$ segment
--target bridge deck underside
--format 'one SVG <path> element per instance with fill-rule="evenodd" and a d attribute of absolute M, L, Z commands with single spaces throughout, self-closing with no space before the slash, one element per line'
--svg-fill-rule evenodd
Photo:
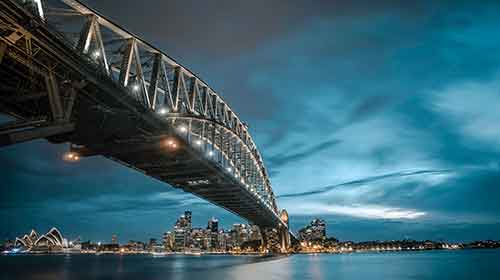
<path fill-rule="evenodd" d="M 224 208 L 260 226 L 267 227 L 275 227 L 278 222 L 274 217 L 268 213 L 266 208 L 260 204 L 250 192 L 240 186 L 239 182 L 216 167 L 205 159 L 201 158 L 187 145 L 182 143 L 182 138 L 173 138 L 180 145 L 175 150 L 165 147 L 161 141 L 149 141 L 142 143 L 125 144 L 109 143 L 96 145 L 88 142 L 79 152 L 82 156 L 99 154 L 119 162 L 152 177 L 188 192 Z M 113 149 L 101 148 L 102 147 L 113 147 Z"/>

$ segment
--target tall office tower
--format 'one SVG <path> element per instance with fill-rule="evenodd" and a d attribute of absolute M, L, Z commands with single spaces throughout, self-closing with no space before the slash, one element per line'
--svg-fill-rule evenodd
<path fill-rule="evenodd" d="M 185 211 L 184 216 L 186 220 L 187 224 L 187 226 L 190 230 L 192 227 L 192 212 L 190 210 L 186 210 L 188 211 Z"/>
<path fill-rule="evenodd" d="M 207 229 L 211 231 L 212 232 L 218 232 L 218 220 L 213 217 L 212 218 L 208 220 L 208 222 Z"/>

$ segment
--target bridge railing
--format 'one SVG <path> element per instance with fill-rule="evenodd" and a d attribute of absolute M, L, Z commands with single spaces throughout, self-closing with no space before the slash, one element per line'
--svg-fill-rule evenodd
<path fill-rule="evenodd" d="M 158 49 L 76 0 L 17 0 L 24 3 L 30 3 L 35 12 L 48 24 L 55 26 L 58 31 L 63 33 L 67 41 L 75 50 L 83 55 L 88 63 L 96 66 L 96 72 L 114 80 L 122 86 L 146 108 L 162 114 L 166 118 L 178 124 L 185 122 L 184 126 L 189 127 L 188 138 L 201 140 L 213 149 L 214 159 L 242 182 L 252 193 L 256 193 L 273 212 L 277 214 L 278 210 L 268 175 L 262 158 L 249 132 L 248 127 L 216 92 L 194 74 Z M 189 142 L 196 147 L 198 142 Z M 212 137 L 207 137 L 208 133 L 212 133 Z M 198 129 L 198 123 L 202 129 Z"/>

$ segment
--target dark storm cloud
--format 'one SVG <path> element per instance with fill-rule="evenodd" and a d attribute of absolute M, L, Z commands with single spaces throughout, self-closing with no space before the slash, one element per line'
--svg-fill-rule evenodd
<path fill-rule="evenodd" d="M 279 167 L 287 164 L 293 161 L 299 161 L 314 156 L 319 153 L 339 143 L 339 140 L 327 140 L 329 141 L 321 142 L 314 146 L 308 148 L 300 152 L 278 155 L 271 157 L 266 161 L 271 169 L 279 169 Z"/>
<path fill-rule="evenodd" d="M 114 2 L 104 1 L 86 0 L 88 5 L 117 20 L 124 26 L 144 36 L 151 41 L 166 45 L 168 51 L 173 51 L 185 59 L 187 55 L 199 58 L 203 55 L 210 55 L 216 58 L 231 56 L 260 48 L 262 44 L 287 35 L 299 28 L 309 19 L 319 17 L 358 17 L 371 16 L 384 13 L 388 10 L 401 12 L 406 18 L 413 18 L 418 15 L 424 6 L 417 1 L 379 1 L 375 3 L 363 1 L 324 1 L 280 0 L 268 1 L 264 0 L 248 1 L 239 1 L 225 0 L 216 2 L 191 0 L 163 1 L 152 0 L 142 1 L 122 0 L 118 6 Z M 146 17 L 152 20 L 144 20 Z"/>

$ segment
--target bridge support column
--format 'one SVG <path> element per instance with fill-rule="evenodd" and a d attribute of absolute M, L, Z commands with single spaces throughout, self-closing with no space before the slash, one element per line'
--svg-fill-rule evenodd
<path fill-rule="evenodd" d="M 281 253 L 281 248 L 280 233 L 278 229 L 274 228 L 260 228 L 262 238 L 263 248 L 263 252 L 266 253 L 274 253 L 276 254 Z"/>
<path fill-rule="evenodd" d="M 288 231 L 288 228 L 282 227 L 279 228 L 280 245 L 281 253 L 288 253 L 289 251 L 291 242 L 290 241 L 290 235 Z"/>
<path fill-rule="evenodd" d="M 263 228 L 259 228 L 261 235 L 261 253 L 266 253 L 268 246 L 268 239 L 266 234 L 266 230 Z"/>
<path fill-rule="evenodd" d="M 291 239 L 289 231 L 289 217 L 287 211 L 284 209 L 282 209 L 280 215 L 281 220 L 285 223 L 286 226 L 285 226 L 281 224 L 279 225 L 279 229 L 281 248 L 281 252 L 284 253 L 288 253 L 289 250 L 291 245 Z"/>

